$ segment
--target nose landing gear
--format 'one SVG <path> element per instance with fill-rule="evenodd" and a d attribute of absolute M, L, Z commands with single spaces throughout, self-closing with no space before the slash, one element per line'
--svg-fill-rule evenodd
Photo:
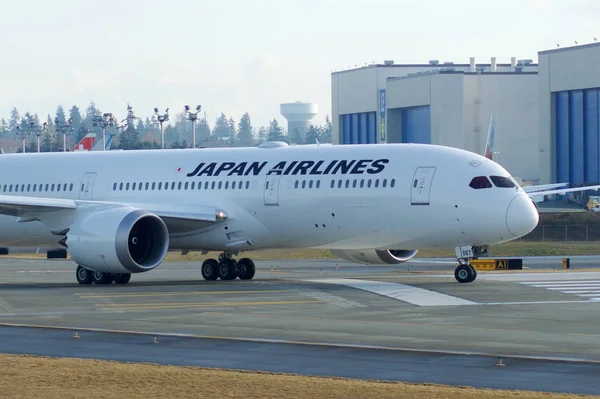
<path fill-rule="evenodd" d="M 488 252 L 488 246 L 469 246 L 456 247 L 455 250 L 456 256 L 459 264 L 456 268 L 454 274 L 456 280 L 460 283 L 469 283 L 474 281 L 477 276 L 477 270 L 468 262 L 473 259 L 476 259 L 480 256 L 487 256 Z"/>

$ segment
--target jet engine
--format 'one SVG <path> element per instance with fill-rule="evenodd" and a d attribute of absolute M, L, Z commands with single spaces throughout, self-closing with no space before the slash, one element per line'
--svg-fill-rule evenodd
<path fill-rule="evenodd" d="M 169 235 L 166 225 L 160 217 L 152 213 L 127 207 L 120 207 L 93 212 L 76 219 L 66 235 L 66 244 L 73 260 L 82 266 L 98 271 L 113 273 L 139 273 L 151 270 L 158 266 L 163 260 L 168 250 L 169 244 Z"/>
<path fill-rule="evenodd" d="M 348 261 L 366 264 L 380 265 L 389 264 L 397 264 L 405 262 L 414 257 L 418 251 L 416 250 L 375 250 L 372 249 L 368 250 L 333 250 L 331 251 L 333 255 Z"/>

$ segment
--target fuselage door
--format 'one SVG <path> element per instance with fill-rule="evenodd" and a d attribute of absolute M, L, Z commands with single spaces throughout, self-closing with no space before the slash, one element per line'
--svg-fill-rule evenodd
<path fill-rule="evenodd" d="M 81 183 L 79 199 L 86 200 L 93 200 L 93 192 L 94 182 L 96 177 L 96 173 L 85 173 Z"/>
<path fill-rule="evenodd" d="M 436 169 L 435 167 L 419 167 L 416 171 L 413 178 L 412 182 L 411 191 L 411 205 L 429 205 L 430 201 L 430 192 L 432 183 Z"/>
<path fill-rule="evenodd" d="M 264 188 L 264 204 L 267 206 L 278 206 L 279 204 L 278 198 L 279 184 L 281 176 L 277 174 L 272 174 L 266 176 Z"/>

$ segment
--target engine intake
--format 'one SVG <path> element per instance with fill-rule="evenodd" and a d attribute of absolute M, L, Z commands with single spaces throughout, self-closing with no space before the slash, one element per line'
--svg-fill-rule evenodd
<path fill-rule="evenodd" d="M 118 208 L 94 212 L 75 221 L 68 233 L 66 243 L 74 261 L 85 267 L 99 271 L 117 273 L 138 273 L 152 270 L 162 262 L 168 250 L 169 244 L 169 237 L 167 227 L 161 218 L 149 212 L 130 208 Z"/>
<path fill-rule="evenodd" d="M 376 265 L 391 264 L 397 264 L 405 262 L 409 260 L 415 256 L 418 250 L 378 250 L 371 249 L 367 250 L 333 250 L 331 251 L 333 255 L 348 261 L 359 263 Z"/>

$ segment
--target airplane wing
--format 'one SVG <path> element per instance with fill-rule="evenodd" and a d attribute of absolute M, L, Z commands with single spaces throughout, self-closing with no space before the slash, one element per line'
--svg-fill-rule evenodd
<path fill-rule="evenodd" d="M 60 231 L 70 226 L 77 213 L 92 212 L 97 208 L 105 209 L 109 207 L 130 207 L 136 209 L 141 209 L 155 214 L 163 219 L 168 228 L 170 234 L 183 234 L 193 231 L 197 231 L 224 220 L 229 216 L 221 209 L 208 206 L 176 206 L 160 204 L 142 204 L 116 203 L 100 201 L 91 201 L 34 197 L 0 195 L 0 214 L 18 217 L 17 222 L 41 221 L 53 231 Z"/>
<path fill-rule="evenodd" d="M 550 184 L 542 185 L 528 186 L 520 187 L 527 193 L 532 193 L 538 191 L 550 190 L 551 189 L 556 189 L 560 187 L 568 186 L 568 183 L 559 183 L 555 184 Z"/>
<path fill-rule="evenodd" d="M 600 189 L 600 185 L 596 185 L 594 186 L 590 186 L 574 188 L 558 189 L 554 189 L 552 190 L 531 192 L 527 193 L 531 198 L 535 197 L 549 195 L 560 194 L 564 194 L 568 192 L 573 192 L 593 190 L 598 190 Z"/>

